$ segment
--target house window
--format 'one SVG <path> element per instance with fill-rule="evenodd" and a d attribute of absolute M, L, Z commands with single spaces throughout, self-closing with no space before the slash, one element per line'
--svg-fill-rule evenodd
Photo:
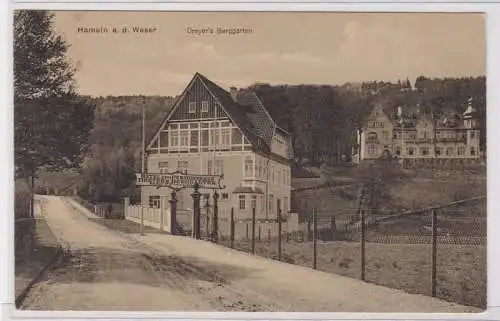
<path fill-rule="evenodd" d="M 189 131 L 181 131 L 180 134 L 180 146 L 185 147 L 189 146 Z"/>
<path fill-rule="evenodd" d="M 210 132 L 210 145 L 213 146 L 219 145 L 220 131 L 217 129 L 211 129 Z"/>
<path fill-rule="evenodd" d="M 473 147 L 471 147 L 470 150 L 470 154 L 471 156 L 475 156 L 476 154 L 476 149 Z"/>
<path fill-rule="evenodd" d="M 160 196 L 156 195 L 152 196 L 149 196 L 149 207 L 152 208 L 160 208 Z"/>
<path fill-rule="evenodd" d="M 224 200 L 228 200 L 229 198 L 229 194 L 227 193 L 222 193 L 222 199 Z"/>
<path fill-rule="evenodd" d="M 170 146 L 175 147 L 179 146 L 179 133 L 176 131 L 170 131 L 169 135 L 170 139 Z"/>
<path fill-rule="evenodd" d="M 251 156 L 246 156 L 245 159 L 245 165 L 244 163 L 245 169 L 245 176 L 249 177 L 253 176 L 253 161 Z"/>
<path fill-rule="evenodd" d="M 273 202 L 274 200 L 273 195 L 269 195 L 269 199 L 268 210 L 270 213 L 273 213 Z"/>
<path fill-rule="evenodd" d="M 367 141 L 370 142 L 376 142 L 378 137 L 377 134 L 378 133 L 373 132 L 369 132 L 367 135 Z"/>
<path fill-rule="evenodd" d="M 396 147 L 396 155 L 399 155 L 397 156 L 401 155 L 401 147 L 397 146 L 399 147 Z"/>
<path fill-rule="evenodd" d="M 231 131 L 230 128 L 223 128 L 221 131 L 221 144 L 224 149 L 224 147 L 226 148 L 230 147 L 231 139 L 230 135 Z"/>
<path fill-rule="evenodd" d="M 188 108 L 188 112 L 191 113 L 195 113 L 196 111 L 196 102 L 189 102 Z"/>
<path fill-rule="evenodd" d="M 450 156 L 454 154 L 454 148 L 452 147 L 448 147 L 446 150 L 446 155 Z"/>
<path fill-rule="evenodd" d="M 407 150 L 407 154 L 411 156 L 415 155 L 414 154 L 414 148 L 412 147 L 408 147 Z"/>
<path fill-rule="evenodd" d="M 158 163 L 159 173 L 168 173 L 168 162 L 160 162 Z"/>
<path fill-rule="evenodd" d="M 246 197 L 243 193 L 243 195 L 239 195 L 239 209 L 241 210 L 245 210 L 246 208 Z"/>
<path fill-rule="evenodd" d="M 435 147 L 435 152 L 436 156 L 440 156 L 441 154 L 441 148 L 437 147 L 436 149 Z"/>
<path fill-rule="evenodd" d="M 389 138 L 389 134 L 388 131 L 383 131 L 382 134 L 384 140 L 387 140 Z"/>
<path fill-rule="evenodd" d="M 256 210 L 257 206 L 257 197 L 256 195 L 252 195 L 251 202 L 251 208 L 253 209 L 255 208 Z"/>
<path fill-rule="evenodd" d="M 201 108 L 201 112 L 204 113 L 208 113 L 209 107 L 209 102 L 207 101 L 202 101 Z"/>
<path fill-rule="evenodd" d="M 371 155 L 376 155 L 377 153 L 377 145 L 373 144 L 369 144 L 368 147 L 368 154 Z"/>
<path fill-rule="evenodd" d="M 219 159 L 217 159 L 216 161 L 215 159 L 214 171 L 214 175 L 222 175 L 223 173 L 223 160 Z"/>
<path fill-rule="evenodd" d="M 457 149 L 457 153 L 459 156 L 463 156 L 465 153 L 465 148 L 463 147 L 458 147 Z"/>
<path fill-rule="evenodd" d="M 212 175 L 213 163 L 213 161 L 212 160 L 208 160 L 207 165 L 207 175 Z"/>
<path fill-rule="evenodd" d="M 427 147 L 422 147 L 421 149 L 420 147 L 420 152 L 422 156 L 425 156 L 429 155 L 429 148 Z"/>
<path fill-rule="evenodd" d="M 187 173 L 188 167 L 189 165 L 188 161 L 178 161 L 178 171 L 185 173 Z"/>

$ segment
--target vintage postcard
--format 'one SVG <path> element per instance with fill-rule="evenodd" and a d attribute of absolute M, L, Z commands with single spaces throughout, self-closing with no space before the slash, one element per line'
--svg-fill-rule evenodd
<path fill-rule="evenodd" d="M 394 312 L 451 313 L 480 312 L 486 310 L 486 48 L 485 15 L 472 13 L 154 12 L 16 10 L 13 19 L 14 58 L 15 202 L 15 292 L 17 309 L 55 311 L 126 311 Z"/>

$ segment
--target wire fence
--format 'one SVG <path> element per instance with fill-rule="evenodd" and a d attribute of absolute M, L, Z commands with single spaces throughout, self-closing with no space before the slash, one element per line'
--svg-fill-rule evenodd
<path fill-rule="evenodd" d="M 282 229 L 283 222 L 275 220 L 279 232 L 274 234 L 258 229 L 259 223 L 256 219 L 251 221 L 247 233 L 237 232 L 233 227 L 229 237 L 219 237 L 218 243 L 239 250 L 294 264 L 306 266 L 323 271 L 360 279 L 365 281 L 403 290 L 407 292 L 428 295 L 462 304 L 486 308 L 486 197 L 476 197 L 443 206 L 396 214 L 381 213 L 364 205 L 359 210 L 349 209 L 337 214 L 317 212 L 313 209 L 304 215 L 307 220 L 292 231 Z"/>

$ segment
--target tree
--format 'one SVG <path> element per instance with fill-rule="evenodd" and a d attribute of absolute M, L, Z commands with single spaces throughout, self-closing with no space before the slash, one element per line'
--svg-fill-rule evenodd
<path fill-rule="evenodd" d="M 53 170 L 61 170 L 78 167 L 81 161 L 90 132 L 93 126 L 93 107 L 87 99 L 79 97 L 75 91 L 73 78 L 75 70 L 67 56 L 68 45 L 60 35 L 56 35 L 53 29 L 54 14 L 44 11 L 23 10 L 14 12 L 14 111 L 15 131 L 14 135 L 16 172 L 17 176 L 32 181 L 28 184 L 32 187 L 34 178 L 37 170 L 43 167 Z"/>

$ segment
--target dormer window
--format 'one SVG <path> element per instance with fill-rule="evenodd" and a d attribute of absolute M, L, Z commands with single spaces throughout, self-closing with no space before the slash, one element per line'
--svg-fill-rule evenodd
<path fill-rule="evenodd" d="M 201 112 L 204 113 L 208 113 L 209 107 L 209 102 L 207 101 L 202 101 L 201 108 Z"/>
<path fill-rule="evenodd" d="M 191 113 L 195 113 L 196 111 L 196 102 L 189 102 L 188 109 L 188 111 L 191 115 Z"/>

